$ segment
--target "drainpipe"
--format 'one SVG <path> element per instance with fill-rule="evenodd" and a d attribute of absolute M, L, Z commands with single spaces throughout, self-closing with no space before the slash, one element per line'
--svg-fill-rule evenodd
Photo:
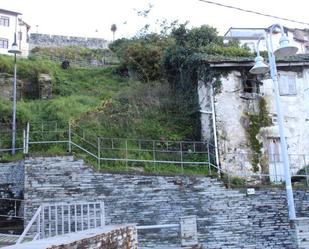
<path fill-rule="evenodd" d="M 214 95 L 213 84 L 211 84 L 210 90 L 211 108 L 212 115 L 213 127 L 214 140 L 215 152 L 216 164 L 220 170 L 220 168 L 219 156 L 218 149 L 217 134 L 216 119 L 215 110 L 214 99 Z"/>

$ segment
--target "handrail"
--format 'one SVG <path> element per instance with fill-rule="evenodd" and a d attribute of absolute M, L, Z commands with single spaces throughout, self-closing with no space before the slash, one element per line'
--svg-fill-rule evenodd
<path fill-rule="evenodd" d="M 160 225 L 146 225 L 136 226 L 136 229 L 139 230 L 154 229 L 169 228 L 179 228 L 180 226 L 180 224 L 164 224 Z"/>
<path fill-rule="evenodd" d="M 36 211 L 34 215 L 23 232 L 16 242 L 16 244 L 20 244 L 23 240 L 30 229 L 38 217 L 40 217 L 41 211 L 42 210 L 42 206 L 39 206 L 39 207 Z"/>

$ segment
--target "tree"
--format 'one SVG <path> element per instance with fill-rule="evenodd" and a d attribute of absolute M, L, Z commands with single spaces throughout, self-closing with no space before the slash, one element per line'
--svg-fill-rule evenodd
<path fill-rule="evenodd" d="M 112 24 L 111 26 L 111 30 L 113 33 L 113 43 L 115 39 L 115 32 L 117 31 L 117 27 L 116 24 Z"/>

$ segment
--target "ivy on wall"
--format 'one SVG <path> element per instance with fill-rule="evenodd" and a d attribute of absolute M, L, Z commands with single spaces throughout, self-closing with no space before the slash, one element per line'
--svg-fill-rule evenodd
<path fill-rule="evenodd" d="M 248 139 L 250 144 L 250 147 L 253 153 L 252 158 L 253 171 L 256 172 L 260 169 L 258 167 L 259 161 L 259 156 L 261 152 L 262 147 L 262 143 L 257 139 L 257 136 L 260 131 L 261 127 L 266 127 L 271 125 L 271 121 L 270 120 L 266 102 L 264 98 L 260 98 L 259 103 L 259 111 L 257 114 L 253 114 L 249 113 L 246 114 L 249 120 L 249 124 L 246 130 Z"/>

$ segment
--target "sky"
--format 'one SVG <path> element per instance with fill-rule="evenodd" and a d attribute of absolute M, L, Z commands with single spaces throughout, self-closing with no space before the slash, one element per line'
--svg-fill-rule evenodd
<path fill-rule="evenodd" d="M 117 28 L 115 37 L 117 38 L 134 36 L 144 25 L 149 24 L 152 31 L 159 31 L 159 23 L 166 19 L 169 22 L 177 20 L 181 23 L 189 21 L 189 27 L 194 27 L 207 24 L 216 28 L 221 36 L 231 27 L 256 27 L 254 28 L 267 27 L 278 22 L 288 27 L 295 28 L 309 28 L 309 26 L 279 20 L 246 13 L 205 3 L 198 0 L 86 0 L 0 0 L 0 9 L 5 9 L 15 11 L 22 13 L 22 19 L 31 26 L 30 32 L 34 33 L 55 34 L 73 36 L 96 37 L 111 40 L 113 35 L 110 29 L 112 24 L 116 24 Z M 281 1 L 277 0 L 212 0 L 216 2 L 256 11 L 309 23 L 308 10 L 309 2 L 306 0 Z M 137 12 L 149 9 L 150 4 L 152 7 L 147 17 L 139 16 Z"/>

